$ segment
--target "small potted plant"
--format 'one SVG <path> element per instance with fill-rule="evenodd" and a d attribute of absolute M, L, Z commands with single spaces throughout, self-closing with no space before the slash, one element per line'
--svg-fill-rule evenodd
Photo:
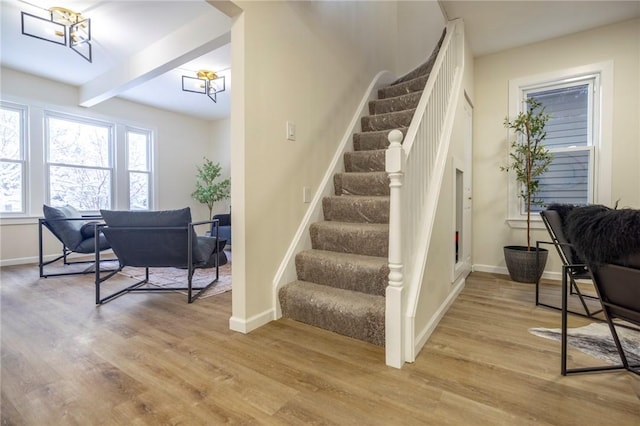
<path fill-rule="evenodd" d="M 218 182 L 215 181 L 220 177 L 221 171 L 221 167 L 219 163 L 214 163 L 210 160 L 204 157 L 204 163 L 201 167 L 197 165 L 196 188 L 191 195 L 195 200 L 208 206 L 210 219 L 212 217 L 213 207 L 216 202 L 230 198 L 230 179 L 226 179 Z"/>
<path fill-rule="evenodd" d="M 516 139 L 511 143 L 510 160 L 507 166 L 502 166 L 501 170 L 514 173 L 519 187 L 518 197 L 523 201 L 526 212 L 526 246 L 504 246 L 505 262 L 512 280 L 520 282 L 535 283 L 540 279 L 545 267 L 548 253 L 547 249 L 538 249 L 531 246 L 531 207 L 537 205 L 543 205 L 541 200 L 535 199 L 539 189 L 539 177 L 546 172 L 552 160 L 553 156 L 543 144 L 543 140 L 546 136 L 545 126 L 550 118 L 542 104 L 533 98 L 529 98 L 525 101 L 526 105 L 525 111 L 521 112 L 512 120 L 505 118 L 504 126 L 515 133 Z"/>

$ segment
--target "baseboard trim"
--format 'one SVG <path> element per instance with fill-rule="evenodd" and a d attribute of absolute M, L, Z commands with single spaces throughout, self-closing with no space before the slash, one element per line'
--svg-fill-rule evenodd
<path fill-rule="evenodd" d="M 253 316 L 247 319 L 244 319 L 233 316 L 229 319 L 229 328 L 233 331 L 239 332 L 245 334 L 249 333 L 254 330 L 270 322 L 274 319 L 274 309 L 269 309 L 261 313 Z"/>
<path fill-rule="evenodd" d="M 506 267 L 502 267 L 490 265 L 473 264 L 472 271 L 476 272 L 483 272 L 509 276 L 508 271 Z M 562 274 L 559 272 L 545 271 L 541 278 L 553 280 L 558 280 L 558 281 L 562 279 Z"/>
<path fill-rule="evenodd" d="M 414 362 L 417 355 L 424 346 L 434 331 L 441 320 L 465 286 L 466 277 L 461 277 L 453 284 L 453 288 L 445 300 L 440 306 L 422 330 L 417 334 L 414 349 L 414 358 L 406 362 Z"/>

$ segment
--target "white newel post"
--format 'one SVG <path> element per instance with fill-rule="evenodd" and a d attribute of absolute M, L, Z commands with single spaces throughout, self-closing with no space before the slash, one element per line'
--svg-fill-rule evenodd
<path fill-rule="evenodd" d="M 385 332 L 386 364 L 396 368 L 401 368 L 404 362 L 404 338 L 403 279 L 402 240 L 401 215 L 401 193 L 404 176 L 405 154 L 401 144 L 404 135 L 398 130 L 392 130 L 388 137 L 390 144 L 386 152 L 386 168 L 390 181 L 389 251 L 389 284 L 386 289 Z"/>

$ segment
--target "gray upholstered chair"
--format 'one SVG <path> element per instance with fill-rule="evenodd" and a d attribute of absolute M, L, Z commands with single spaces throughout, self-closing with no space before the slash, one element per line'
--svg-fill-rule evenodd
<path fill-rule="evenodd" d="M 45 277 L 94 273 L 94 260 L 70 260 L 68 256 L 73 253 L 84 254 L 94 254 L 95 250 L 103 251 L 111 248 L 104 236 L 99 234 L 96 240 L 96 225 L 101 220 L 101 216 L 83 216 L 72 206 L 66 206 L 57 208 L 45 205 L 43 207 L 44 218 L 40 218 L 38 222 L 39 250 L 39 271 L 40 277 Z M 43 229 L 49 230 L 62 244 L 62 254 L 51 260 L 44 262 L 43 245 Z M 90 264 L 86 269 L 54 273 L 45 271 L 45 267 L 60 260 L 66 265 L 83 264 Z"/>
<path fill-rule="evenodd" d="M 218 237 L 217 221 L 212 220 L 193 223 L 189 207 L 178 210 L 154 211 L 120 211 L 100 210 L 105 224 L 97 226 L 103 233 L 118 259 L 119 265 L 118 270 L 103 276 L 96 270 L 95 282 L 96 288 L 96 304 L 102 304 L 128 292 L 161 292 L 181 290 L 186 291 L 188 303 L 192 303 L 219 278 L 219 266 L 226 264 L 227 260 L 224 249 L 226 241 Z M 171 287 L 142 287 L 149 282 L 149 267 L 173 267 L 187 270 L 187 286 Z M 104 298 L 101 294 L 101 284 L 127 266 L 145 268 L 145 279 L 114 292 Z M 192 282 L 194 271 L 199 268 L 216 268 L 215 278 L 205 286 L 193 287 Z M 198 225 L 213 225 L 213 236 L 197 236 L 195 230 Z M 99 250 L 96 254 L 96 261 L 99 261 Z"/>
<path fill-rule="evenodd" d="M 231 216 L 230 212 L 225 214 L 217 214 L 212 217 L 213 220 L 218 220 L 219 232 L 219 237 L 226 240 L 228 245 L 231 245 Z M 213 225 L 211 229 L 211 234 L 215 233 L 214 232 Z"/>

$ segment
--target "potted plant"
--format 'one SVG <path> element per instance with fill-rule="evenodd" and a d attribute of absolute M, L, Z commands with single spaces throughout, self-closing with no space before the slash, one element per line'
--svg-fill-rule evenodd
<path fill-rule="evenodd" d="M 545 267 L 548 253 L 547 249 L 538 249 L 531 246 L 531 207 L 537 205 L 543 205 L 541 200 L 535 199 L 539 189 L 539 177 L 546 172 L 552 160 L 553 156 L 542 143 L 546 135 L 545 126 L 550 118 L 542 104 L 533 98 L 529 98 L 525 101 L 526 105 L 525 111 L 521 112 L 512 120 L 505 118 L 504 126 L 515 133 L 516 139 L 511 143 L 510 160 L 507 166 L 502 166 L 501 170 L 514 173 L 516 181 L 519 185 L 518 196 L 524 203 L 526 214 L 526 246 L 504 246 L 505 262 L 512 280 L 520 282 L 535 283 L 540 279 Z"/>
<path fill-rule="evenodd" d="M 230 179 L 226 179 L 218 182 L 215 181 L 220 177 L 221 171 L 221 167 L 219 163 L 214 163 L 210 160 L 204 157 L 204 163 L 201 167 L 197 165 L 196 188 L 191 195 L 194 199 L 203 204 L 207 205 L 209 212 L 209 218 L 212 218 L 213 207 L 216 202 L 230 198 Z"/>

